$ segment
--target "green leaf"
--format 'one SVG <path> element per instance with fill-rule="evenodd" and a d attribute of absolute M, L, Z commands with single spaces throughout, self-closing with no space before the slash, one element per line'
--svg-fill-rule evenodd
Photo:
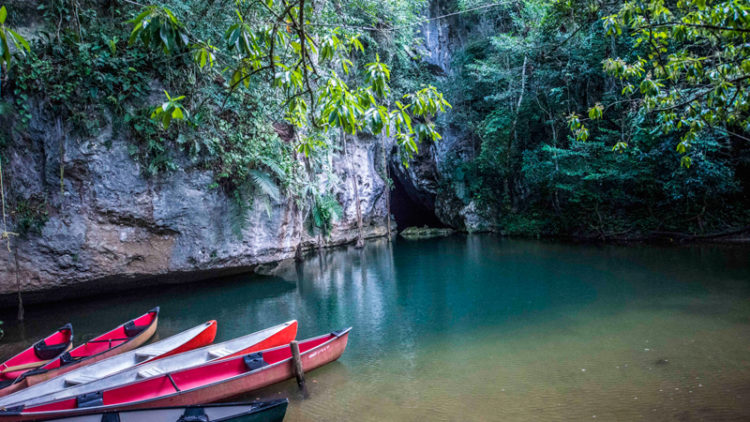
<path fill-rule="evenodd" d="M 161 39 L 165 52 L 169 53 L 170 51 L 170 46 L 168 30 L 166 26 L 161 26 L 159 31 L 159 35 Z"/>
<path fill-rule="evenodd" d="M 15 40 L 16 43 L 22 45 L 20 46 L 28 52 L 30 52 L 30 47 L 27 41 L 20 35 L 11 29 L 7 28 L 8 30 Z"/>
<path fill-rule="evenodd" d="M 5 22 L 7 15 L 7 11 L 5 6 L 3 5 L 4 6 L 0 7 L 0 24 L 2 24 Z"/>
<path fill-rule="evenodd" d="M 183 119 L 184 117 L 184 115 L 180 107 L 175 107 L 174 111 L 172 113 L 172 118 L 175 119 Z"/>
<path fill-rule="evenodd" d="M 256 169 L 252 169 L 248 172 L 255 186 L 261 190 L 264 194 L 268 196 L 275 201 L 279 201 L 281 195 L 280 191 L 278 187 L 271 177 L 271 176 L 266 173 Z"/>
<path fill-rule="evenodd" d="M 169 113 L 162 113 L 161 116 L 161 121 L 164 128 L 164 129 L 168 129 L 169 126 L 171 121 L 171 117 Z"/>

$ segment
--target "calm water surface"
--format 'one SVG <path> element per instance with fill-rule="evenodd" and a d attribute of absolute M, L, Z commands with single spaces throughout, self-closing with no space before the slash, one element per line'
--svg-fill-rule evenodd
<path fill-rule="evenodd" d="M 462 236 L 419 242 L 370 242 L 364 250 L 340 249 L 310 256 L 303 264 L 281 266 L 278 277 L 245 276 L 230 280 L 157 288 L 80 301 L 75 304 L 27 307 L 27 321 L 20 326 L 4 314 L 6 336 L 0 343 L 0 355 L 8 355 L 69 320 L 75 325 L 77 339 L 93 336 L 158 304 L 163 308 L 158 336 L 166 337 L 209 319 L 219 320 L 218 342 L 294 318 L 300 321 L 299 339 L 351 325 L 353 329 L 345 355 L 337 362 L 307 374 L 311 398 L 303 401 L 291 381 L 246 396 L 251 399 L 290 396 L 287 421 L 339 420 L 482 421 L 654 420 L 659 421 L 750 420 L 750 248 L 719 246 L 669 247 L 635 245 L 625 246 L 599 246 L 500 239 L 491 235 Z"/>

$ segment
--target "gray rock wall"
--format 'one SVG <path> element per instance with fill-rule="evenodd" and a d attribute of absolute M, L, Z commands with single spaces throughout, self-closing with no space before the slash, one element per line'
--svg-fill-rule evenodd
<path fill-rule="evenodd" d="M 486 231 L 494 229 L 493 217 L 468 195 L 464 181 L 454 181 L 451 174 L 454 164 L 474 159 L 479 149 L 479 143 L 464 128 L 451 125 L 444 119 L 439 119 L 439 125 L 443 138 L 438 144 L 420 145 L 420 152 L 411 160 L 408 168 L 401 167 L 399 158 L 393 155 L 391 165 L 392 175 L 400 181 L 411 200 L 421 203 L 434 210 L 435 216 L 445 225 L 468 232 Z M 488 24 L 482 17 L 465 20 L 462 15 L 451 14 L 457 10 L 457 0 L 431 0 L 424 16 L 429 19 L 422 29 L 424 40 L 424 59 L 436 80 L 449 80 L 454 74 L 452 63 L 455 52 L 459 50 L 474 37 L 486 37 L 492 35 L 493 26 Z M 455 98 L 448 97 L 449 101 L 459 104 Z"/>
<path fill-rule="evenodd" d="M 4 170 L 6 193 L 15 198 L 27 199 L 39 192 L 46 192 L 48 219 L 39 233 L 12 239 L 18 257 L 0 248 L 0 299 L 6 303 L 15 300 L 13 295 L 20 288 L 27 300 L 47 299 L 159 282 L 184 282 L 257 269 L 261 265 L 294 257 L 296 251 L 318 247 L 319 237 L 310 235 L 305 225 L 303 211 L 291 200 L 272 204 L 270 215 L 260 203 L 249 210 L 240 236 L 233 232 L 234 204 L 220 189 L 208 189 L 214 178 L 210 172 L 191 168 L 187 159 L 181 169 L 149 178 L 128 153 L 129 140 L 107 127 L 94 139 L 81 139 L 66 135 L 65 122 L 58 126 L 54 118 L 37 109 L 27 131 L 13 134 L 6 150 L 7 166 Z M 366 238 L 385 235 L 385 185 L 377 166 L 381 166 L 379 145 L 371 139 L 355 139 L 348 143 L 360 192 Z M 324 247 L 352 242 L 357 234 L 354 194 L 341 156 L 332 159 L 335 182 L 334 194 L 344 209 L 343 217 L 337 221 L 329 238 L 323 238 Z M 64 170 L 62 193 L 60 187 L 60 163 Z M 77 286 L 76 293 L 64 287 Z"/>

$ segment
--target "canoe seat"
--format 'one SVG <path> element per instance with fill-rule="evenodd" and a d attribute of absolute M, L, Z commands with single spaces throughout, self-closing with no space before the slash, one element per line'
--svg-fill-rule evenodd
<path fill-rule="evenodd" d="M 138 372 L 137 376 L 139 377 L 137 378 L 148 378 L 156 376 L 164 373 L 164 371 L 159 368 L 154 366 L 155 367 L 146 368 Z"/>
<path fill-rule="evenodd" d="M 248 371 L 253 371 L 268 365 L 268 363 L 264 360 L 262 352 L 256 352 L 244 356 L 243 359 Z"/>
<path fill-rule="evenodd" d="M 135 337 L 147 328 L 148 328 L 148 325 L 144 325 L 140 326 L 136 325 L 134 321 L 132 320 L 127 322 L 127 323 L 123 325 L 125 335 L 129 338 Z"/>
<path fill-rule="evenodd" d="M 84 384 L 95 381 L 99 378 L 82 374 L 75 374 L 65 378 L 65 382 L 66 386 L 72 386 L 82 384 Z"/>
<path fill-rule="evenodd" d="M 98 407 L 103 405 L 103 391 L 98 391 L 96 392 L 85 393 L 76 397 L 76 408 Z"/>
<path fill-rule="evenodd" d="M 212 349 L 208 351 L 209 356 L 213 359 L 221 358 L 229 355 L 232 354 L 232 351 L 224 347 L 219 347 L 221 348 Z"/>
<path fill-rule="evenodd" d="M 46 344 L 45 340 L 41 340 L 33 345 L 35 354 L 39 360 L 50 360 L 58 356 L 66 350 L 69 344 L 69 343 L 52 344 L 50 345 Z"/>

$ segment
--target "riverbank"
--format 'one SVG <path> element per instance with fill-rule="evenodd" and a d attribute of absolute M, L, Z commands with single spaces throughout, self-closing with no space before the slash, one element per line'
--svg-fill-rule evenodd
<path fill-rule="evenodd" d="M 669 244 L 750 244 L 750 225 L 739 229 L 732 229 L 716 233 L 702 234 L 697 234 L 663 231 L 655 231 L 644 234 L 603 234 L 577 235 L 543 234 L 534 235 L 528 234 L 518 234 L 508 235 L 501 233 L 502 236 L 530 239 L 554 239 L 584 243 L 588 242 L 625 244 L 640 243 Z"/>

